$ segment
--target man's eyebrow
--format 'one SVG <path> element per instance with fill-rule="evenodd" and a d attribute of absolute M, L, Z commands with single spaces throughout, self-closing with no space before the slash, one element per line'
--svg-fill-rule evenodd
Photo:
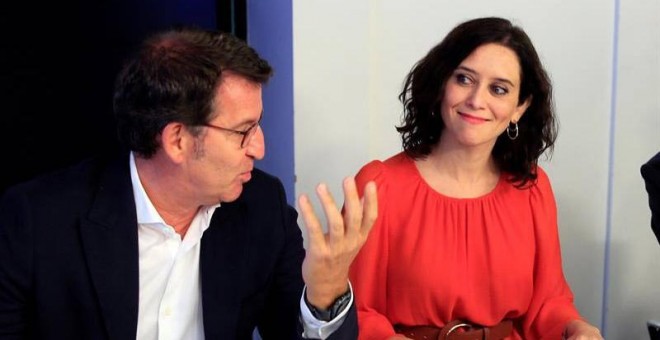
<path fill-rule="evenodd" d="M 237 128 L 244 126 L 250 126 L 255 124 L 259 121 L 260 121 L 263 116 L 264 110 L 262 109 L 259 117 L 257 120 L 249 119 L 244 120 L 235 125 L 236 129 Z"/>

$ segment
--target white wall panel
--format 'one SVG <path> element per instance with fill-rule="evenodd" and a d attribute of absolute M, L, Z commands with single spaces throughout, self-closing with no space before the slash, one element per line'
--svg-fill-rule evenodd
<path fill-rule="evenodd" d="M 369 10 L 368 1 L 325 1 L 305 0 L 293 2 L 294 88 L 294 131 L 296 182 L 296 192 L 311 194 L 315 203 L 314 187 L 322 181 L 329 183 L 337 200 L 341 202 L 341 179 L 356 172 L 355 166 L 369 157 L 368 152 L 370 123 L 369 118 L 370 79 L 369 28 L 368 24 Z"/>
<path fill-rule="evenodd" d="M 610 339 L 649 339 L 644 323 L 650 319 L 660 320 L 660 247 L 650 228 L 650 211 L 643 181 L 639 171 L 640 166 L 660 149 L 660 25 L 660 2 L 656 0 L 626 0 L 620 2 L 618 40 L 618 80 L 616 84 L 616 99 L 613 142 L 613 164 L 612 209 L 607 306 L 607 333 Z"/>

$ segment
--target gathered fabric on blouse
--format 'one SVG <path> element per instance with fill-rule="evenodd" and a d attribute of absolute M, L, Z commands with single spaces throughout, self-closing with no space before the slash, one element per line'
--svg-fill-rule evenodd
<path fill-rule="evenodd" d="M 537 181 L 519 190 L 502 175 L 492 192 L 476 198 L 452 198 L 435 191 L 425 182 L 412 159 L 403 152 L 383 161 L 373 161 L 363 167 L 355 177 L 360 191 L 368 181 L 375 181 L 378 188 L 378 217 L 365 244 L 350 267 L 350 278 L 356 299 L 361 340 L 383 340 L 396 334 L 392 325 L 399 324 L 408 326 L 427 325 L 441 327 L 450 321 L 457 319 L 491 327 L 505 319 L 513 319 L 515 333 L 507 339 L 560 339 L 566 323 L 573 319 L 581 319 L 573 303 L 573 295 L 563 275 L 557 225 L 556 205 L 548 177 L 539 166 Z"/>

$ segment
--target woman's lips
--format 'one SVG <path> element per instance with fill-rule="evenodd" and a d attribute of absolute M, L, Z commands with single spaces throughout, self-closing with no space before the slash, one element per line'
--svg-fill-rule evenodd
<path fill-rule="evenodd" d="M 489 121 L 488 119 L 483 118 L 476 116 L 460 112 L 458 112 L 459 116 L 464 120 L 470 123 L 475 124 L 480 124 Z"/>

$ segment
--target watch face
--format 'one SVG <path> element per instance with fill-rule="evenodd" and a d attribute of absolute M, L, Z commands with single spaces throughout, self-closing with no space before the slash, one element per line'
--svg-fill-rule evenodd
<path fill-rule="evenodd" d="M 348 291 L 337 298 L 331 307 L 330 311 L 331 313 L 331 318 L 333 319 L 344 310 L 350 301 L 351 295 L 352 297 L 351 293 L 350 288 Z"/>
<path fill-rule="evenodd" d="M 319 309 L 315 307 L 308 302 L 305 295 L 305 302 L 310 311 L 315 318 L 322 321 L 330 321 L 337 317 L 347 306 L 350 301 L 352 295 L 350 288 L 348 291 L 337 298 L 333 303 L 327 310 Z"/>

